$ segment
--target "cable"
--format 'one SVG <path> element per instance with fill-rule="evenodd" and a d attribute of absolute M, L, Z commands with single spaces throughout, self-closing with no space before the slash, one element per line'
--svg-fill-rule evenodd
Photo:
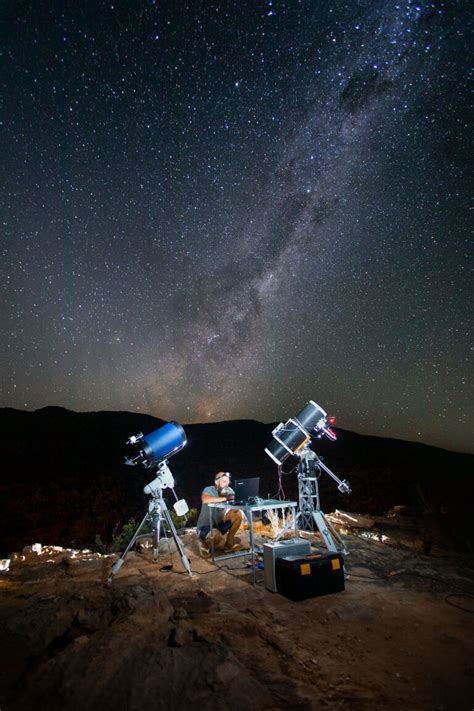
<path fill-rule="evenodd" d="M 277 496 L 284 499 L 285 500 L 286 496 L 284 490 L 282 482 L 282 472 L 283 474 L 282 466 L 280 463 L 278 466 L 278 491 Z"/>
<path fill-rule="evenodd" d="M 215 563 L 213 569 L 206 571 L 202 571 L 204 572 L 194 570 L 192 575 L 204 576 L 202 575 L 214 574 L 220 571 L 224 572 L 228 574 L 237 579 L 241 579 L 241 576 L 231 572 L 232 569 L 225 565 L 220 566 Z M 187 575 L 186 571 L 172 571 L 178 575 Z"/>

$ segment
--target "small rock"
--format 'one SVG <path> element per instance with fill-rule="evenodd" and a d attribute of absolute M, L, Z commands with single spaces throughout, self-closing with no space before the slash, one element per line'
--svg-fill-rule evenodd
<path fill-rule="evenodd" d="M 181 647 L 189 644 L 194 641 L 194 631 L 191 625 L 187 621 L 182 621 L 179 625 L 173 628 L 169 636 L 168 641 L 168 647 Z"/>
<path fill-rule="evenodd" d="M 77 647 L 83 646 L 89 642 L 89 637 L 86 635 L 83 635 L 76 637 L 73 642 L 73 644 Z"/>
<path fill-rule="evenodd" d="M 40 543 L 36 543 L 28 546 L 25 546 L 22 550 L 22 552 L 26 554 L 29 553 L 35 553 L 39 555 L 41 555 L 42 551 L 42 544 Z"/>
<path fill-rule="evenodd" d="M 100 628 L 100 619 L 98 615 L 94 612 L 88 611 L 81 609 L 76 615 L 76 619 L 79 625 L 86 630 L 90 632 L 94 632 Z"/>
<path fill-rule="evenodd" d="M 226 684 L 236 678 L 239 674 L 239 669 L 237 665 L 228 660 L 218 666 L 215 671 L 218 681 L 222 684 Z"/>
<path fill-rule="evenodd" d="M 178 620 L 188 618 L 188 613 L 184 607 L 180 607 L 175 610 L 173 617 Z"/>

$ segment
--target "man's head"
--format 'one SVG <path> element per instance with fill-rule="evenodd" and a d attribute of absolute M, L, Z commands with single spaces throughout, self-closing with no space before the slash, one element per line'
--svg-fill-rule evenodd
<path fill-rule="evenodd" d="M 218 491 L 218 492 L 225 489 L 229 487 L 231 478 L 229 472 L 219 471 L 215 476 L 215 485 Z"/>

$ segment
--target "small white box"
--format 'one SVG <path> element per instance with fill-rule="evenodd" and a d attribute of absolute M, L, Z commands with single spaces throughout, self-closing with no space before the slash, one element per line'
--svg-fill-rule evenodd
<path fill-rule="evenodd" d="M 184 499 L 179 499 L 173 506 L 174 509 L 178 517 L 179 516 L 184 516 L 189 510 L 187 503 Z"/>

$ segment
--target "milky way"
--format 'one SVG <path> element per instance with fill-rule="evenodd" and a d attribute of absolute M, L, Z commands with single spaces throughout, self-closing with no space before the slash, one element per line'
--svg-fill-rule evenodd
<path fill-rule="evenodd" d="M 137 2 L 3 2 L 3 206 L 2 405 L 30 409 L 52 404 L 79 410 L 116 409 L 140 411 L 185 423 L 237 418 L 288 419 L 311 397 L 336 416 L 339 425 L 356 431 L 421 441 L 467 451 L 473 395 L 469 392 L 468 265 L 468 4 L 463 2 L 256 2 Z"/>

